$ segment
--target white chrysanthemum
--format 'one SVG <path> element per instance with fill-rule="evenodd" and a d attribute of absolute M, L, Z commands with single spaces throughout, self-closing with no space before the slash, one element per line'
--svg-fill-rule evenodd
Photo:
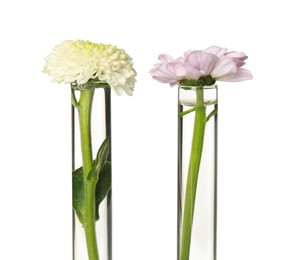
<path fill-rule="evenodd" d="M 101 82 L 105 82 L 116 91 L 117 94 L 121 95 L 124 91 L 131 96 L 134 88 L 136 72 L 133 68 L 132 58 L 123 50 L 111 45 L 97 44 L 82 40 L 72 41 L 68 40 L 55 47 L 50 55 L 46 57 L 44 69 L 43 71 L 53 77 L 54 82 L 74 83 L 75 82 L 79 85 L 87 83 L 90 79 L 94 79 L 98 78 Z"/>

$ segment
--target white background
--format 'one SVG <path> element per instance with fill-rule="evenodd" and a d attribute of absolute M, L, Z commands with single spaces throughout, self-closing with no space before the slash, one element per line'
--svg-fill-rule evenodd
<path fill-rule="evenodd" d="M 112 44 L 124 49 L 133 57 L 138 74 L 134 97 L 113 95 L 113 200 L 114 260 L 175 260 L 176 224 L 176 110 L 177 90 L 152 80 L 148 72 L 157 59 L 158 54 L 163 53 L 179 56 L 187 49 L 203 49 L 211 45 L 219 45 L 234 50 L 246 52 L 249 57 L 246 64 L 255 77 L 252 81 L 240 83 L 219 83 L 219 199 L 218 232 L 218 260 L 228 260 L 297 259 L 296 245 L 297 223 L 296 188 L 297 178 L 296 149 L 297 145 L 296 102 L 296 14 L 293 0 L 274 1 L 198 0 L 171 1 L 153 0 L 147 1 L 121 0 L 82 0 L 20 1 L 1 1 L 0 8 L 1 43 L 0 130 L 1 171 L 0 190 L 0 259 L 7 260 L 25 259 L 36 260 L 71 260 L 71 150 L 70 97 L 69 86 L 50 83 L 49 77 L 41 72 L 45 57 L 55 45 L 67 39 L 81 39 Z"/>

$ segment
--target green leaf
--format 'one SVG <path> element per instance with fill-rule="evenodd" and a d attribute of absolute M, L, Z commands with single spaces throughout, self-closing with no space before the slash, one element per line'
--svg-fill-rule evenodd
<path fill-rule="evenodd" d="M 96 220 L 99 220 L 99 206 L 100 204 L 104 199 L 107 195 L 111 188 L 111 163 L 108 161 L 106 161 L 106 162 L 102 168 L 102 169 L 99 174 L 99 179 L 96 186 L 95 197 L 96 195 L 95 201 L 96 199 L 96 208 L 95 212 L 96 216 Z"/>
<path fill-rule="evenodd" d="M 73 207 L 76 213 L 79 220 L 83 225 L 84 221 L 85 211 L 85 206 L 84 187 L 84 181 L 83 168 L 81 167 L 74 171 L 73 170 L 72 179 L 72 186 L 73 192 L 72 190 L 73 202 Z"/>
<path fill-rule="evenodd" d="M 212 116 L 216 115 L 218 111 L 217 111 L 216 107 L 212 112 L 210 112 L 206 119 L 206 122 L 208 122 Z"/>
<path fill-rule="evenodd" d="M 83 168 L 81 167 L 73 171 L 73 207 L 81 224 L 85 223 L 84 222 L 85 214 L 85 206 L 84 187 L 84 183 Z M 104 200 L 111 188 L 111 163 L 108 161 L 106 161 L 99 174 L 99 179 L 96 185 L 95 198 L 95 209 L 96 221 L 99 220 L 99 206 L 103 200 Z"/>
<path fill-rule="evenodd" d="M 95 195 L 95 208 L 96 220 L 100 219 L 99 218 L 99 205 L 104 199 L 108 193 L 111 187 L 111 162 L 106 161 L 109 153 L 109 140 L 110 139 L 106 138 L 99 149 L 96 158 L 93 162 L 92 170 L 88 173 L 86 182 L 91 182 L 94 187 L 96 186 Z M 85 220 L 85 182 L 84 177 L 83 166 L 73 171 L 73 207 L 81 223 L 84 224 Z"/>
<path fill-rule="evenodd" d="M 93 167 L 89 174 L 88 175 L 88 180 L 95 180 L 96 182 L 98 181 L 99 173 L 103 167 L 107 159 L 109 152 L 109 138 L 107 137 L 101 145 L 97 153 L 97 155 L 93 165 Z"/>

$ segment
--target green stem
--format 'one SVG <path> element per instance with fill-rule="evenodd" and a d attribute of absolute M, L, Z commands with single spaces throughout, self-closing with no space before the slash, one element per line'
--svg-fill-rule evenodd
<path fill-rule="evenodd" d="M 177 116 L 181 117 L 190 113 L 196 111 L 197 107 L 196 106 L 188 110 L 182 112 Z"/>
<path fill-rule="evenodd" d="M 94 89 L 88 89 L 86 90 L 81 90 L 78 110 L 79 112 L 79 118 L 81 138 L 81 148 L 83 165 L 84 179 L 85 204 L 86 210 L 85 214 L 84 227 L 87 246 L 89 260 L 99 260 L 98 248 L 97 243 L 95 224 L 95 193 L 96 183 L 87 179 L 88 175 L 91 170 L 93 166 L 92 144 L 91 135 L 91 116 L 92 104 L 94 93 Z"/>
<path fill-rule="evenodd" d="M 193 133 L 192 144 L 190 158 L 188 172 L 185 197 L 183 219 L 182 230 L 181 247 L 181 251 L 180 260 L 189 260 L 190 249 L 193 219 L 195 203 L 197 185 L 203 147 L 204 136 L 206 120 L 206 110 L 204 104 L 204 100 L 203 89 L 197 88 L 196 92 L 197 98 L 197 106 L 195 114 L 194 128 Z"/>

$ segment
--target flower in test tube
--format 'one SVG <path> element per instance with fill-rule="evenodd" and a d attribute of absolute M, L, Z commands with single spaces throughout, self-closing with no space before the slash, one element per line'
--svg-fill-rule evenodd
<path fill-rule="evenodd" d="M 154 65 L 154 68 L 150 70 L 152 77 L 162 83 L 168 83 L 172 86 L 176 85 L 182 82 L 190 81 L 190 85 L 212 85 L 216 80 L 225 81 L 242 81 L 252 79 L 252 75 L 249 70 L 242 68 L 247 58 L 244 52 L 237 52 L 235 51 L 227 52 L 227 49 L 216 46 L 212 46 L 204 50 L 190 50 L 185 52 L 183 57 L 180 57 L 176 59 L 168 55 L 164 54 L 159 55 L 160 62 Z"/>

